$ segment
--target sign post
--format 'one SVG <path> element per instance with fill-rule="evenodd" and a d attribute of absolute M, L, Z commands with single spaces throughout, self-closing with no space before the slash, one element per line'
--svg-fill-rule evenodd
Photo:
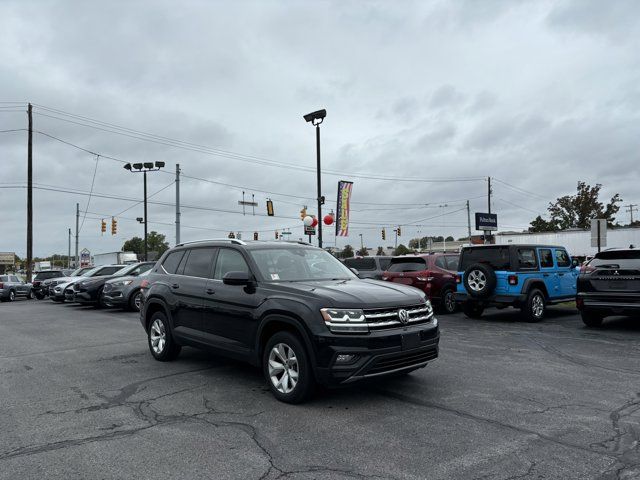
<path fill-rule="evenodd" d="M 475 226 L 476 230 L 480 230 L 484 232 L 485 239 L 484 243 L 491 243 L 491 231 L 495 231 L 498 229 L 497 218 L 497 214 L 475 212 Z"/>
<path fill-rule="evenodd" d="M 607 247 L 607 219 L 591 219 L 591 247 L 597 247 L 598 254 L 600 252 L 602 247 Z"/>

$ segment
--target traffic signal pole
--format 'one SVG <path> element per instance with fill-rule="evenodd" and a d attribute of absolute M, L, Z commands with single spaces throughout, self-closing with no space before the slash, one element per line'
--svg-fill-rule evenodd
<path fill-rule="evenodd" d="M 147 261 L 148 259 L 147 230 L 148 223 L 147 220 L 147 173 L 145 169 L 144 174 L 144 260 Z"/>
<path fill-rule="evenodd" d="M 28 143 L 27 188 L 27 250 L 26 269 L 27 281 L 29 284 L 32 280 L 33 242 L 33 198 L 32 185 L 33 177 L 32 158 L 33 150 L 32 146 L 33 130 L 32 106 L 29 102 L 28 107 Z"/>

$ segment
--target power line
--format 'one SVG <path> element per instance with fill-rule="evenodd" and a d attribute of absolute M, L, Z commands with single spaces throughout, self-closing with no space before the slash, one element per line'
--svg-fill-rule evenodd
<path fill-rule="evenodd" d="M 527 195 L 544 200 L 547 200 L 547 198 L 530 191 L 521 188 L 513 185 L 509 183 L 494 177 L 492 177 L 492 179 L 518 192 L 519 193 Z"/>
<path fill-rule="evenodd" d="M 538 215 L 543 215 L 538 211 L 521 206 L 512 202 L 506 200 L 502 198 L 499 198 L 497 199 L 505 203 L 520 209 L 528 211 Z"/>
<path fill-rule="evenodd" d="M 140 200 L 135 203 L 131 206 L 114 215 L 108 215 L 114 217 L 118 217 L 123 213 L 127 211 L 144 202 L 144 200 Z M 155 192 L 147 196 L 147 198 L 151 198 L 165 190 L 176 183 L 173 180 L 172 182 Z"/>
<path fill-rule="evenodd" d="M 100 156 L 96 154 L 95 166 L 93 174 L 93 176 L 86 207 L 85 210 L 88 209 L 91 199 L 95 182 L 96 175 Z M 79 229 L 79 234 L 81 232 L 84 224 L 86 215 L 83 218 L 81 225 Z"/>

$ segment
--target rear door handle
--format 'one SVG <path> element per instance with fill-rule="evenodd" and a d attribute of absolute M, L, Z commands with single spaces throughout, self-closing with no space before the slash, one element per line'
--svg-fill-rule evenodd
<path fill-rule="evenodd" d="M 559 276 L 564 276 L 564 273 L 558 273 Z"/>
<path fill-rule="evenodd" d="M 544 277 L 548 277 L 550 275 L 548 273 L 544 273 L 543 275 Z"/>
<path fill-rule="evenodd" d="M 211 288 L 207 288 L 206 291 L 207 294 L 211 295 L 215 293 L 215 290 Z"/>
<path fill-rule="evenodd" d="M 171 285 L 171 288 L 176 289 L 180 288 L 179 287 L 179 284 L 174 283 L 174 284 Z"/>

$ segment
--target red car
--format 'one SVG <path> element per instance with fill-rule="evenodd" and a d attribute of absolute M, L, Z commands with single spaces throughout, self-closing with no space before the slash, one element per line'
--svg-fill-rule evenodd
<path fill-rule="evenodd" d="M 390 265 L 383 275 L 382 280 L 413 286 L 425 292 L 432 303 L 438 306 L 441 313 L 453 313 L 456 308 L 455 296 L 456 286 L 455 276 L 457 271 L 459 256 L 456 254 L 434 253 L 431 254 L 405 255 L 392 258 Z"/>

